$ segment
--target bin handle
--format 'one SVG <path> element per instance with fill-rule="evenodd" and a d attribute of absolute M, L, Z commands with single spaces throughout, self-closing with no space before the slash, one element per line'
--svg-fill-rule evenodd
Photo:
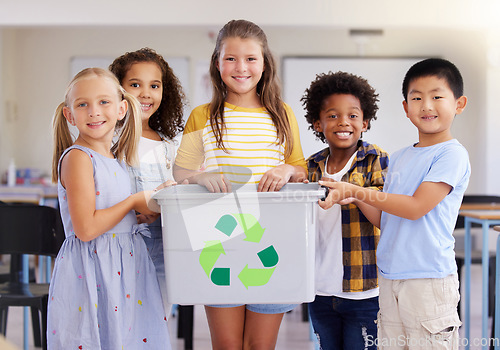
<path fill-rule="evenodd" d="M 325 201 L 329 193 L 329 188 L 325 186 L 322 186 L 320 187 L 325 189 L 325 193 L 324 197 L 323 197 L 319 200 L 324 201 Z"/>

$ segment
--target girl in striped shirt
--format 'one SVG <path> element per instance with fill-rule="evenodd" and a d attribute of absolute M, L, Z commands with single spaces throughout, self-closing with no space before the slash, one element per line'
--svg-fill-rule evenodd
<path fill-rule="evenodd" d="M 299 140 L 299 131 L 295 117 L 290 107 L 282 101 L 275 63 L 267 43 L 267 39 L 261 28 L 251 22 L 243 20 L 234 20 L 227 23 L 219 32 L 210 65 L 210 72 L 213 88 L 213 96 L 210 103 L 194 108 L 187 122 L 174 166 L 174 178 L 179 182 L 200 184 L 212 192 L 230 192 L 232 188 L 254 183 L 258 191 L 278 191 L 288 182 L 301 182 L 307 178 L 306 166 Z M 285 304 L 217 305 L 206 306 L 206 312 L 211 334 L 213 348 L 249 349 L 247 348 L 274 349 L 283 314 L 296 306 Z"/>

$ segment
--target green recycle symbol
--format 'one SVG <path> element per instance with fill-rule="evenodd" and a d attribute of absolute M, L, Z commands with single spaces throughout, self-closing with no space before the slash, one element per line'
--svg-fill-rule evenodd
<path fill-rule="evenodd" d="M 245 287 L 254 286 L 261 286 L 268 283 L 277 265 L 279 258 L 275 249 L 272 245 L 256 253 L 265 268 L 249 268 L 248 263 L 238 275 L 238 277 Z M 226 268 L 214 267 L 221 254 L 226 254 L 220 240 L 206 241 L 205 246 L 200 254 L 199 261 L 206 274 L 215 285 L 222 286 L 230 286 L 230 268 Z M 243 229 L 246 237 L 244 241 L 259 243 L 265 230 L 252 214 L 235 214 L 231 215 L 227 214 L 222 216 L 214 227 L 229 237 L 230 237 L 239 222 Z"/>

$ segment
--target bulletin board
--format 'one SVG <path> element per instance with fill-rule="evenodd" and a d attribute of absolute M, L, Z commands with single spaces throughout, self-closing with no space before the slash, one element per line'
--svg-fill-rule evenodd
<path fill-rule="evenodd" d="M 316 139 L 305 118 L 304 108 L 300 100 L 311 83 L 319 73 L 343 71 L 355 74 L 364 77 L 376 91 L 379 95 L 379 110 L 377 114 L 377 120 L 372 121 L 371 129 L 363 134 L 363 140 L 379 145 L 390 154 L 395 151 L 418 141 L 418 134 L 416 129 L 406 116 L 402 106 L 403 96 L 401 91 L 403 78 L 407 70 L 415 63 L 423 59 L 415 57 L 378 57 L 374 58 L 366 57 L 284 57 L 282 63 L 283 96 L 285 102 L 291 106 L 296 116 L 300 131 L 300 136 L 304 154 L 306 158 L 312 154 L 328 146 Z"/>

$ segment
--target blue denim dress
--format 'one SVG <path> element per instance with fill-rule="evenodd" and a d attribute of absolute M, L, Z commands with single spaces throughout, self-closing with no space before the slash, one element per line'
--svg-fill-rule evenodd
<path fill-rule="evenodd" d="M 141 137 L 139 145 L 139 165 L 136 167 L 129 167 L 129 174 L 131 179 L 132 193 L 148 190 L 153 190 L 158 186 L 168 180 L 173 180 L 172 168 L 175 155 L 175 150 L 174 141 L 168 140 L 160 134 L 162 141 L 155 141 Z M 158 279 L 161 289 L 166 315 L 170 316 L 172 305 L 166 303 L 166 285 L 161 222 L 160 216 L 156 221 L 148 225 L 148 227 L 151 233 L 151 237 L 143 237 L 156 269 Z"/>

